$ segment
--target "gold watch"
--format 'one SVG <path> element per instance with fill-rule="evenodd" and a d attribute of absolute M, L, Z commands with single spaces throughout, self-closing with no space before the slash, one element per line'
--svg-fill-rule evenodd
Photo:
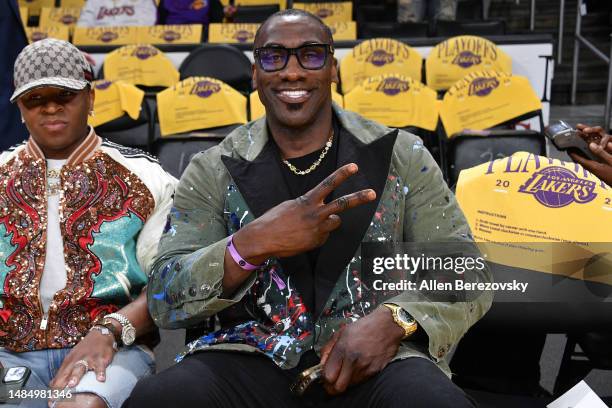
<path fill-rule="evenodd" d="M 414 333 L 418 329 L 418 325 L 414 318 L 407 312 L 399 306 L 393 303 L 383 303 L 383 306 L 387 307 L 391 311 L 393 319 L 397 325 L 398 325 L 403 329 L 405 333 L 403 339 L 407 338 Z"/>

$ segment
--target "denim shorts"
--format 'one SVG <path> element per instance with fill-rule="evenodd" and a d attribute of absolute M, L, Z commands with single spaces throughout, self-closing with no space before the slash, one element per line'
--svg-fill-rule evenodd
<path fill-rule="evenodd" d="M 115 354 L 112 363 L 106 368 L 106 378 L 104 382 L 99 382 L 93 371 L 87 372 L 75 388 L 73 393 L 92 393 L 103 399 L 109 408 L 119 408 L 128 397 L 139 379 L 155 372 L 154 356 L 148 348 L 141 346 L 132 346 L 130 347 L 123 347 Z M 16 353 L 0 348 L 0 361 L 5 368 L 20 366 L 28 366 L 31 370 L 31 374 L 24 388 L 28 390 L 47 390 L 50 382 L 61 366 L 64 359 L 72 349 L 71 348 L 53 349 Z M 0 407 L 41 408 L 48 408 L 48 401 L 44 399 L 29 400 L 25 399 L 18 405 L 0 405 Z"/>

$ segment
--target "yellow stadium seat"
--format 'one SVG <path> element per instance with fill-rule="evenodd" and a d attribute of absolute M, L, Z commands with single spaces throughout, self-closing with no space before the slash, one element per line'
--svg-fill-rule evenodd
<path fill-rule="evenodd" d="M 427 85 L 431 88 L 438 91 L 448 89 L 456 82 L 472 72 L 490 70 L 496 71 L 508 74 L 512 73 L 512 60 L 504 51 L 491 41 L 481 37 L 464 35 L 450 38 L 440 43 L 433 48 L 426 59 L 426 71 Z"/>
<path fill-rule="evenodd" d="M 421 82 L 422 57 L 416 50 L 401 42 L 390 38 L 376 38 L 362 42 L 353 48 L 351 52 L 341 59 L 340 72 L 343 93 L 346 94 L 369 77 L 385 74 L 400 74 Z"/>

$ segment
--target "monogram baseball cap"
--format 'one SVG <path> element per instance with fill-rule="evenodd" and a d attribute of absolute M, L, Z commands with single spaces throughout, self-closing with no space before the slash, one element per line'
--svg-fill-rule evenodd
<path fill-rule="evenodd" d="M 33 43 L 25 47 L 17 57 L 14 67 L 14 79 L 15 91 L 9 100 L 13 103 L 26 92 L 39 87 L 54 87 L 77 91 L 84 89 L 93 79 L 93 73 L 91 67 L 81 51 L 68 42 L 55 39 L 45 39 Z"/>

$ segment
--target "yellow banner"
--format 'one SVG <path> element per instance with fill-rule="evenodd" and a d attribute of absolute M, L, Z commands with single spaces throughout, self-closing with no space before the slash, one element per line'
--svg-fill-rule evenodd
<path fill-rule="evenodd" d="M 422 57 L 416 50 L 401 42 L 393 39 L 385 38 L 378 38 L 376 39 L 366 40 L 354 47 L 351 53 L 347 54 L 341 61 L 341 67 L 340 71 L 343 94 L 350 92 L 356 86 L 360 84 L 366 79 L 370 77 L 388 73 L 404 75 L 419 81 L 421 80 Z"/>
<path fill-rule="evenodd" d="M 179 80 L 179 73 L 167 56 L 158 49 L 150 45 L 126 45 L 115 50 L 108 54 L 104 61 L 104 78 L 112 81 L 121 80 L 135 85 L 154 86 L 163 86 L 168 87 L 176 84 Z"/>
<path fill-rule="evenodd" d="M 63 7 L 77 8 L 81 9 L 85 4 L 85 0 L 61 0 L 60 2 L 60 6 Z"/>
<path fill-rule="evenodd" d="M 145 27 L 138 27 L 137 41 L 142 44 L 197 44 L 201 43 L 202 31 L 202 25 L 196 24 L 192 25 L 160 25 Z"/>
<path fill-rule="evenodd" d="M 252 43 L 259 25 L 260 24 L 250 24 L 212 23 L 209 25 L 208 42 L 213 43 Z"/>
<path fill-rule="evenodd" d="M 286 9 L 287 0 L 234 0 L 234 4 L 238 6 L 252 6 L 269 5 L 273 5 L 278 4 L 281 10 Z M 230 4 L 230 0 L 220 0 L 222 5 L 226 6 Z"/>
<path fill-rule="evenodd" d="M 257 91 L 253 91 L 249 96 L 250 116 L 250 120 L 255 120 L 265 115 L 265 107 L 261 102 Z M 331 92 L 332 96 L 332 100 L 341 107 L 345 106 L 344 105 L 344 97 L 335 91 L 335 83 L 332 83 L 332 90 Z"/>
<path fill-rule="evenodd" d="M 144 92 L 133 85 L 122 81 L 113 82 L 106 80 L 101 80 L 93 82 L 93 88 L 95 89 L 94 116 L 90 116 L 88 122 L 91 126 L 96 127 L 121 117 L 126 113 L 134 120 L 138 118 L 144 96 Z"/>
<path fill-rule="evenodd" d="M 431 131 L 435 131 L 438 119 L 437 93 L 414 79 L 404 76 L 392 74 L 386 74 L 367 79 L 360 85 L 344 96 L 345 109 L 356 112 L 367 118 L 391 127 L 399 127 L 414 126 Z"/>
<path fill-rule="evenodd" d="M 335 41 L 347 41 L 356 40 L 357 36 L 357 29 L 356 24 L 353 20 L 349 22 L 328 22 L 327 24 L 330 28 L 332 32 Z"/>
<path fill-rule="evenodd" d="M 207 77 L 190 77 L 157 94 L 158 113 L 162 137 L 190 131 L 247 122 L 247 98 L 228 85 L 218 80 Z"/>
<path fill-rule="evenodd" d="M 503 243 L 485 245 L 494 262 L 533 270 L 596 280 L 593 276 L 575 276 L 576 271 L 581 269 L 596 254 L 604 252 L 610 253 L 612 238 L 612 189 L 593 175 L 577 164 L 539 156 L 524 152 L 519 152 L 509 157 L 489 162 L 461 172 L 457 184 L 456 197 L 469 223 L 476 241 Z M 527 243 L 539 243 L 544 242 L 575 244 L 556 244 L 549 247 Z M 609 268 L 606 280 L 610 281 L 611 274 Z M 509 243 L 523 243 L 520 245 L 509 245 Z"/>
<path fill-rule="evenodd" d="M 70 27 L 68 28 L 71 33 L 76 24 L 80 15 L 80 8 L 49 8 L 45 7 L 41 9 L 39 27 L 60 26 Z"/>
<path fill-rule="evenodd" d="M 138 27 L 82 27 L 76 26 L 74 29 L 73 43 L 76 45 L 119 45 L 134 44 L 138 42 Z"/>
<path fill-rule="evenodd" d="M 541 101 L 535 93 L 526 77 L 516 76 L 490 71 L 484 72 L 473 72 L 457 83 L 446 92 L 440 108 L 440 116 L 447 136 L 451 137 L 458 132 L 466 129 L 475 130 L 484 130 L 508 121 L 527 113 L 542 109 Z"/>
<path fill-rule="evenodd" d="M 18 0 L 19 7 L 27 7 L 30 16 L 40 16 L 41 8 L 46 7 L 55 7 L 55 0 Z M 8 1 L 4 0 L 2 1 Z"/>
<path fill-rule="evenodd" d="M 30 42 L 30 43 L 44 39 L 49 38 L 53 38 L 62 40 L 67 41 L 69 40 L 69 28 L 66 26 L 52 26 L 48 27 L 41 28 L 37 27 L 26 27 L 26 33 Z"/>
<path fill-rule="evenodd" d="M 491 70 L 511 74 L 512 70 L 512 62 L 510 57 L 494 43 L 484 38 L 466 35 L 450 38 L 436 45 L 429 54 L 426 61 L 426 69 L 427 85 L 431 88 L 437 90 L 445 90 L 451 87 L 456 81 L 460 80 L 468 74 L 475 71 Z"/>
<path fill-rule="evenodd" d="M 316 3 L 293 3 L 293 8 L 305 10 L 321 18 L 325 23 L 334 22 L 348 22 L 352 21 L 352 2 L 338 2 Z"/>

